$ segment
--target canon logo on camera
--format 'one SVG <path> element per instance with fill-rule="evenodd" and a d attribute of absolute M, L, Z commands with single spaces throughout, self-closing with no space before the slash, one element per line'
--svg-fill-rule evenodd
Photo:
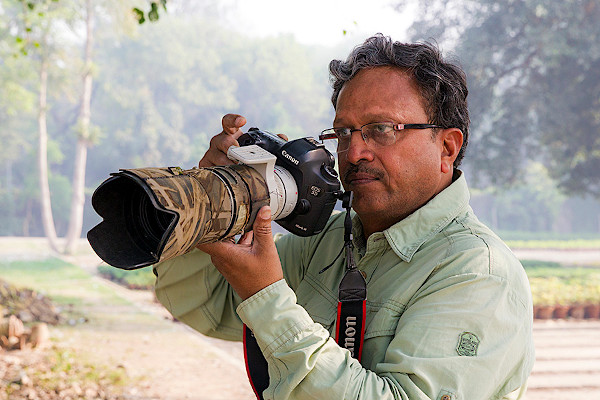
<path fill-rule="evenodd" d="M 293 164 L 298 165 L 299 163 L 299 161 L 292 156 L 284 150 L 283 150 L 281 154 L 286 158 L 292 162 Z"/>

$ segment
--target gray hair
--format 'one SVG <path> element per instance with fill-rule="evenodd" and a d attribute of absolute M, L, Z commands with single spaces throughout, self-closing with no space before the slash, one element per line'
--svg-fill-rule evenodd
<path fill-rule="evenodd" d="M 455 168 L 459 166 L 468 143 L 470 121 L 467 104 L 467 98 L 468 92 L 465 73 L 460 66 L 444 60 L 440 51 L 436 46 L 430 43 L 409 44 L 398 42 L 393 42 L 391 38 L 378 34 L 367 39 L 363 44 L 358 46 L 351 52 L 346 61 L 336 60 L 331 61 L 329 67 L 333 89 L 332 102 L 335 110 L 337 104 L 338 96 L 344 84 L 350 80 L 362 69 L 384 66 L 396 67 L 407 72 L 413 79 L 421 93 L 429 119 L 428 123 L 439 125 L 445 128 L 459 128 L 463 134 L 463 144 L 454 163 Z"/>

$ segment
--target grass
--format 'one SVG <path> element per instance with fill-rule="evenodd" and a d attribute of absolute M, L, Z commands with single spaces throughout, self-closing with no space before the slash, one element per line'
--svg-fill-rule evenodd
<path fill-rule="evenodd" d="M 107 329 L 131 330 L 137 325 L 153 328 L 161 322 L 154 316 L 144 312 L 134 306 L 131 301 L 122 297 L 111 287 L 102 280 L 94 276 L 77 266 L 56 258 L 50 258 L 45 260 L 21 261 L 0 261 L 0 277 L 19 288 L 27 288 L 32 289 L 50 298 L 55 305 L 61 310 L 61 314 L 69 321 L 77 321 L 82 318 L 87 322 L 82 326 L 74 326 L 64 325 L 59 327 L 67 336 L 72 334 L 71 329 L 85 328 L 99 333 Z"/>
<path fill-rule="evenodd" d="M 115 363 L 99 358 L 96 347 L 81 343 L 98 343 L 110 334 L 119 334 L 124 331 L 123 326 L 132 330 L 140 327 L 135 323 L 155 323 L 153 317 L 141 312 L 133 306 L 131 302 L 122 298 L 110 287 L 94 276 L 77 266 L 56 258 L 43 260 L 20 261 L 0 261 L 0 278 L 20 288 L 28 288 L 48 296 L 61 311 L 66 323 L 51 327 L 51 340 L 53 344 L 46 356 L 48 360 L 39 365 L 31 365 L 29 373 L 36 386 L 48 392 L 56 393 L 74 387 L 84 389 L 119 391 L 122 387 L 134 383 L 123 368 L 114 367 Z M 5 393 L 9 395 L 15 388 L 7 387 Z"/>
<path fill-rule="evenodd" d="M 521 260 L 521 262 L 524 267 L 529 278 L 538 277 L 546 278 L 551 277 L 556 277 L 564 280 L 575 279 L 592 279 L 596 277 L 600 274 L 600 268 L 594 267 L 566 267 L 559 263 L 555 262 L 550 262 L 531 260 Z"/>
<path fill-rule="evenodd" d="M 149 289 L 153 288 L 156 278 L 151 267 L 149 267 L 133 270 L 124 270 L 105 265 L 100 265 L 97 270 L 101 275 L 105 276 L 114 281 L 129 287 L 137 289 Z"/>
<path fill-rule="evenodd" d="M 106 304 L 120 305 L 129 304 L 107 287 L 99 284 L 95 278 L 77 266 L 55 258 L 44 260 L 0 262 L 0 277 L 18 287 L 25 287 L 33 289 L 51 298 L 56 305 L 63 306 L 82 306 L 96 304 L 100 302 Z"/>
<path fill-rule="evenodd" d="M 38 372 L 36 378 L 36 384 L 48 390 L 57 392 L 60 386 L 76 384 L 81 387 L 89 386 L 94 383 L 104 386 L 115 387 L 122 387 L 127 383 L 128 379 L 125 371 L 121 368 L 110 368 L 106 366 L 95 364 L 80 360 L 77 354 L 67 349 L 53 348 L 49 356 L 49 362 L 50 368 L 48 371 Z"/>
<path fill-rule="evenodd" d="M 600 249 L 600 233 L 568 233 L 546 232 L 532 232 L 510 231 L 498 231 L 499 236 L 506 242 L 508 246 L 512 248 L 529 249 L 549 249 L 564 250 L 587 249 Z"/>

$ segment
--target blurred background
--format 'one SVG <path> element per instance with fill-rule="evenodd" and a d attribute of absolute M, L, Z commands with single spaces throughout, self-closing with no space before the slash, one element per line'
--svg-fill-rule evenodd
<path fill-rule="evenodd" d="M 295 138 L 317 135 L 333 123 L 328 66 L 332 58 L 345 58 L 353 47 L 378 31 L 400 41 L 428 41 L 437 43 L 445 55 L 459 62 L 467 73 L 472 123 L 470 141 L 463 165 L 477 216 L 504 238 L 523 261 L 529 274 L 536 306 L 551 306 L 553 323 L 578 319 L 577 310 L 553 317 L 558 305 L 600 304 L 600 35 L 600 0 L 369 0 L 307 0 L 300 2 L 265 0 L 0 0 L 0 277 L 20 287 L 27 286 L 55 301 L 75 327 L 89 326 L 94 320 L 106 329 L 106 321 L 88 307 L 111 301 L 63 295 L 74 282 L 89 282 L 88 296 L 98 284 L 96 266 L 83 237 L 100 220 L 89 203 L 95 187 L 119 168 L 196 165 L 208 147 L 209 139 L 221 130 L 221 115 L 233 112 L 247 116 L 248 125 Z M 600 337 L 593 313 L 586 326 L 562 332 L 563 325 L 538 325 L 538 331 L 550 336 L 555 331 L 576 339 L 585 367 L 571 356 L 572 368 L 562 374 L 600 397 L 600 348 L 590 349 L 585 331 Z M 103 273 L 132 287 L 151 287 L 151 271 L 143 270 L 142 277 L 116 277 L 117 271 L 107 267 Z M 566 399 L 570 390 L 536 382 L 540 396 L 552 396 L 556 388 Z M 74 334 L 69 328 L 51 328 L 52 337 Z M 554 376 L 553 366 L 543 367 L 537 377 Z M 154 398 L 151 394 L 133 391 L 130 398 Z M 247 393 L 227 397 L 199 396 L 187 398 L 243 398 Z M 65 361 L 64 349 L 54 353 L 55 359 Z M 3 316 L 8 318 L 9 303 L 5 295 Z M 85 267 L 72 276 L 71 266 Z M 134 369 L 119 361 L 128 375 Z M 548 361 L 564 356 L 547 354 Z"/>
<path fill-rule="evenodd" d="M 99 221 L 88 204 L 92 190 L 118 168 L 150 166 L 194 166 L 207 148 L 209 139 L 220 130 L 220 116 L 231 111 L 247 116 L 249 125 L 292 137 L 316 136 L 333 122 L 327 63 L 334 58 L 345 58 L 352 48 L 377 31 L 402 41 L 436 41 L 446 55 L 459 61 L 468 75 L 472 133 L 463 168 L 473 190 L 474 208 L 484 221 L 510 238 L 513 232 L 534 232 L 549 238 L 577 234 L 600 237 L 600 106 L 600 6 L 597 1 L 406 1 L 311 1 L 299 2 L 212 0 L 171 0 L 153 10 L 150 3 L 128 1 L 1 0 L 0 11 L 0 236 L 80 236 Z M 131 10 L 136 7 L 145 20 L 143 24 Z"/>

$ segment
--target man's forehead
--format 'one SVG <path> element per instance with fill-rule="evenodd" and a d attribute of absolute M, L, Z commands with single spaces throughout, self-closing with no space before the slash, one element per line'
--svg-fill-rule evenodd
<path fill-rule="evenodd" d="M 344 84 L 337 99 L 336 112 L 334 119 L 334 126 L 351 125 L 356 123 L 358 117 L 361 124 L 376 122 L 413 122 L 408 120 L 416 113 L 424 112 L 423 99 L 419 92 L 418 87 L 411 76 L 406 71 L 392 67 L 377 67 L 362 70 L 349 81 Z"/>
<path fill-rule="evenodd" d="M 384 110 L 374 111 L 374 110 L 363 113 L 360 114 L 361 123 L 364 124 L 376 122 L 403 122 L 404 113 L 403 110 L 389 108 Z M 336 112 L 333 122 L 334 126 L 343 126 L 351 124 L 353 120 L 358 116 L 353 112 L 345 112 L 343 109 Z"/>

